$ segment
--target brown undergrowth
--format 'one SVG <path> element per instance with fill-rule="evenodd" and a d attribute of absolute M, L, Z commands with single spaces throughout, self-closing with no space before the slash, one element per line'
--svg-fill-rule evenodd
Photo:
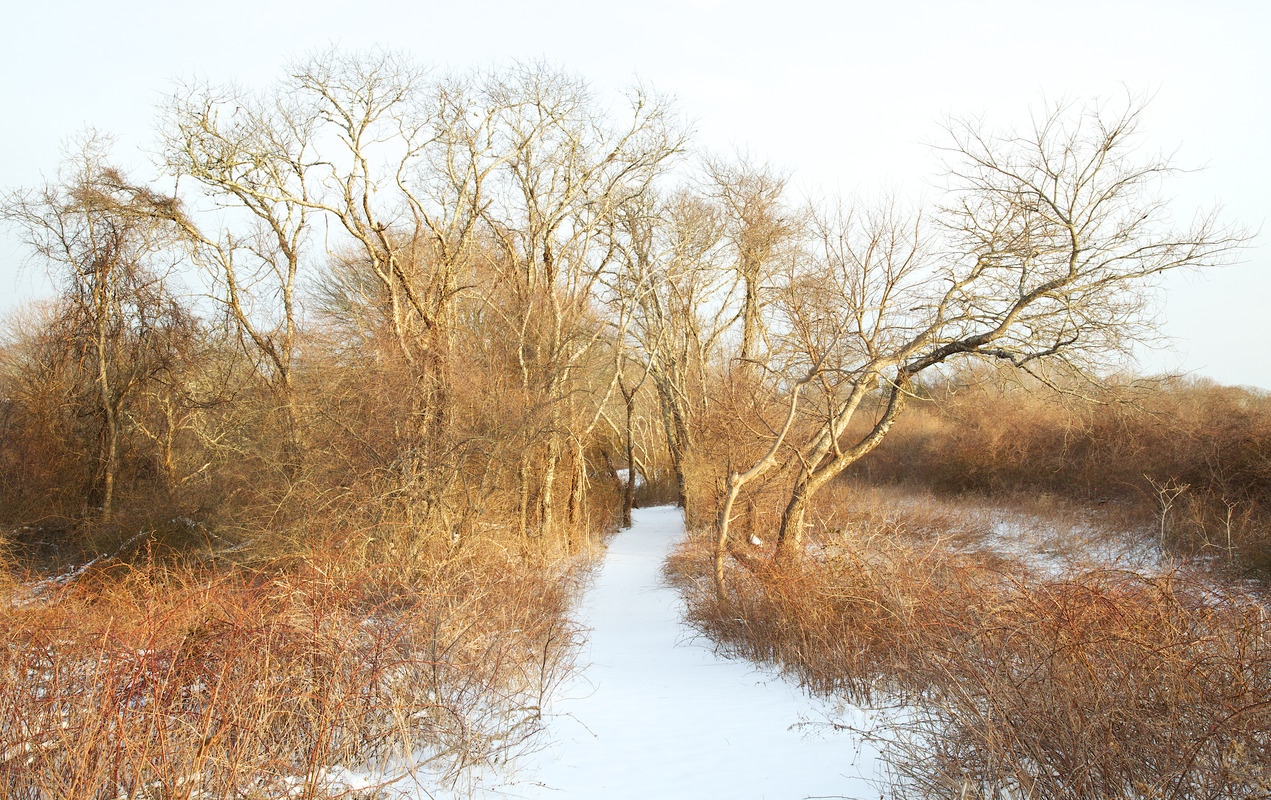
<path fill-rule="evenodd" d="M 468 766 L 501 761 L 526 746 L 538 727 L 543 696 L 568 672 L 578 630 L 565 618 L 579 563 L 541 563 L 472 544 L 442 557 L 417 559 L 409 576 L 396 566 L 365 566 L 353 542 L 315 544 L 309 551 L 248 567 L 208 569 L 155 559 L 88 572 L 67 583 L 16 583 L 4 594 L 6 622 L 0 644 L 0 796 L 17 800 L 70 798 L 239 798 L 374 796 L 377 787 L 416 768 L 446 781 Z M 362 537 L 382 539 L 389 534 L 375 530 Z"/>
<path fill-rule="evenodd" d="M 1045 493 L 1079 502 L 1116 502 L 1156 529 L 1159 540 L 1176 553 L 1209 558 L 1241 573 L 1271 574 L 1271 394 L 1248 387 L 1225 387 L 1202 380 L 1159 380 L 1106 388 L 1102 402 L 1084 402 L 1034 385 L 1025 387 L 969 375 L 932 388 L 929 402 L 916 402 L 883 443 L 854 469 L 858 477 L 874 483 L 902 483 L 959 495 L 968 492 L 998 494 Z"/>
<path fill-rule="evenodd" d="M 956 544 L 978 525 L 947 508 L 914 503 L 904 508 L 860 502 L 841 492 L 824 504 L 803 569 L 795 572 L 733 566 L 726 602 L 720 603 L 709 582 L 711 549 L 705 537 L 693 537 L 667 561 L 668 575 L 687 594 L 690 622 L 732 654 L 778 665 L 815 691 L 893 708 L 887 757 L 894 777 L 890 790 L 895 797 L 1124 798 L 1253 798 L 1271 793 L 1271 627 L 1265 597 L 1217 584 L 1202 572 L 1178 566 L 1151 573 L 1095 565 L 1049 574 L 1003 559 L 987 559 Z"/>

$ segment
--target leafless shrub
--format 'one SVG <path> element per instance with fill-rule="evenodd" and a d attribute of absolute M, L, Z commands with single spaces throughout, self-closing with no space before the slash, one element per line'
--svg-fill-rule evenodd
<path fill-rule="evenodd" d="M 918 405 L 871 457 L 857 468 L 855 476 L 876 483 L 900 482 L 954 493 L 976 492 L 1018 498 L 1044 494 L 1117 512 L 1127 527 L 1150 528 L 1174 552 L 1207 556 L 1215 562 L 1259 572 L 1268 569 L 1271 500 L 1271 407 L 1265 392 L 1198 381 L 1129 382 L 1108 392 L 1101 403 L 1088 403 L 1036 386 L 1021 388 L 969 374 L 926 389 L 935 401 Z"/>
<path fill-rule="evenodd" d="M 694 537 L 667 562 L 668 575 L 688 596 L 690 621 L 728 652 L 781 666 L 816 692 L 845 694 L 859 701 L 904 706 L 891 732 L 892 792 L 899 797 L 1205 798 L 1266 796 L 1271 780 L 1271 631 L 1266 599 L 1248 590 L 1228 589 L 1199 571 L 1180 568 L 1154 574 L 1095 568 L 1048 578 L 1009 561 L 990 562 L 955 550 L 951 533 L 937 533 L 939 509 L 864 505 L 825 509 L 806 563 L 800 571 L 774 571 L 761 559 L 735 558 L 725 599 L 710 587 L 710 545 Z"/>
<path fill-rule="evenodd" d="M 566 574 L 480 553 L 436 563 L 428 584 L 409 584 L 391 570 L 350 569 L 345 550 L 327 547 L 282 562 L 218 573 L 159 566 L 118 567 L 73 582 L 56 595 L 33 600 L 14 595 L 5 610 L 9 620 L 0 654 L 0 794 L 13 798 L 84 797 L 328 797 L 351 791 L 342 769 L 363 770 L 372 786 L 423 764 L 443 776 L 514 754 L 538 729 L 541 700 L 568 669 L 576 632 L 562 616 L 571 583 Z"/>
<path fill-rule="evenodd" d="M 1014 797 L 1262 797 L 1271 786 L 1271 709 L 1267 704 L 1271 638 L 1264 605 L 1236 596 L 1219 596 L 1197 576 L 1180 571 L 1158 579 L 1122 572 L 1096 572 L 1033 586 L 1010 586 L 980 603 L 976 617 L 959 623 L 918 662 L 908 680 L 924 689 L 916 714 L 904 727 L 891 761 L 904 779 L 901 797 L 951 797 L 999 795 Z"/>

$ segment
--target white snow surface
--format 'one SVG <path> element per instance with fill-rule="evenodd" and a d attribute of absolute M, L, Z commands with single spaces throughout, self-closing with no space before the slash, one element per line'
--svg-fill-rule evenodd
<path fill-rule="evenodd" d="M 826 724 L 830 720 L 867 730 L 873 725 L 868 712 L 811 698 L 793 684 L 746 661 L 723 659 L 682 624 L 682 604 L 675 590 L 664 585 L 660 568 L 669 549 L 684 536 L 682 517 L 675 507 L 636 509 L 632 527 L 613 538 L 597 578 L 584 596 L 579 618 L 592 632 L 579 657 L 586 667 L 557 694 L 547 712 L 548 744 L 518 761 L 515 774 L 470 776 L 449 790 L 418 786 L 409 793 L 417 797 L 602 798 L 722 798 L 878 798 L 883 766 L 877 750 L 861 736 Z"/>
<path fill-rule="evenodd" d="M 630 471 L 628 468 L 614 470 L 614 475 L 625 484 L 628 479 Z M 635 475 L 635 484 L 636 488 L 642 487 L 645 483 L 644 477 L 637 471 Z"/>

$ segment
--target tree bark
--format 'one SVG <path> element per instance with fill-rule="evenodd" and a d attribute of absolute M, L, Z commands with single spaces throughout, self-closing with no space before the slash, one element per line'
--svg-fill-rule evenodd
<path fill-rule="evenodd" d="M 554 486 L 561 448 L 560 435 L 554 430 L 549 436 L 548 443 L 548 450 L 543 469 L 542 484 L 540 491 L 540 522 L 539 533 L 541 538 L 546 541 L 555 533 L 554 504 Z"/>
<path fill-rule="evenodd" d="M 774 565 L 782 569 L 796 569 L 802 558 L 805 514 L 815 493 L 829 481 L 839 475 L 849 466 L 874 449 L 882 440 L 905 405 L 910 385 L 910 376 L 902 370 L 889 392 L 888 403 L 881 416 L 867 435 L 850 448 L 838 451 L 832 456 L 826 456 L 819 464 L 805 465 L 801 470 L 790 500 L 783 514 L 773 558 Z M 825 435 L 833 436 L 846 425 L 846 420 L 830 420 L 825 429 Z"/>
<path fill-rule="evenodd" d="M 624 490 L 622 514 L 622 528 L 630 528 L 632 524 L 632 511 L 635 500 L 635 483 L 637 473 L 634 456 L 633 431 L 634 392 L 628 393 L 624 392 L 624 400 L 626 417 L 625 432 L 625 445 L 627 468 L 627 478 Z"/>

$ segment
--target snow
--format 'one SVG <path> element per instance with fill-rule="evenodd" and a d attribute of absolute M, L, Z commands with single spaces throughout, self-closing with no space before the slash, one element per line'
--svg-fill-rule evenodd
<path fill-rule="evenodd" d="M 18 585 L 9 597 L 9 603 L 15 606 L 22 606 L 31 603 L 72 583 L 99 563 L 108 562 L 121 553 L 126 551 L 144 536 L 150 535 L 152 531 L 142 530 L 128 540 L 113 554 L 103 553 L 84 563 L 73 567 L 55 576 Z"/>
<path fill-rule="evenodd" d="M 625 484 L 628 479 L 630 471 L 628 468 L 614 470 L 614 475 Z M 645 485 L 645 480 L 643 476 L 637 471 L 635 475 L 635 485 L 637 489 Z"/>
<path fill-rule="evenodd" d="M 941 499 L 922 493 L 907 494 L 901 491 L 880 495 L 891 511 L 873 520 L 877 527 L 904 529 L 907 525 L 906 514 L 912 512 L 921 523 L 923 516 L 935 516 L 940 539 L 950 550 L 987 556 L 1019 565 L 1042 579 L 1061 579 L 1092 570 L 1113 569 L 1156 575 L 1166 574 L 1178 566 L 1178 560 L 1162 550 L 1154 539 L 1145 532 L 1108 522 L 1097 509 L 1062 508 L 1052 512 L 1031 512 L 1015 507 L 965 498 L 955 500 Z M 852 547 L 831 541 L 825 546 L 831 553 Z"/>
<path fill-rule="evenodd" d="M 873 722 L 865 712 L 812 698 L 784 679 L 745 662 L 717 657 L 709 643 L 695 640 L 681 622 L 682 608 L 677 592 L 663 584 L 660 567 L 670 547 L 685 535 L 678 508 L 636 509 L 633 526 L 613 539 L 594 585 L 587 592 L 578 613 L 592 632 L 579 657 L 588 666 L 549 703 L 546 746 L 520 759 L 512 773 L 472 775 L 447 791 L 418 786 L 405 795 L 419 798 L 476 796 L 522 798 L 773 798 L 880 797 L 881 759 L 871 743 L 840 726 L 869 729 Z"/>
<path fill-rule="evenodd" d="M 1128 531 L 1107 531 L 1096 525 L 1046 520 L 1007 510 L 996 510 L 991 514 L 992 530 L 979 549 L 1017 560 L 1039 574 L 1053 579 L 1092 569 L 1121 569 L 1150 574 L 1164 574 L 1175 566 L 1173 560 L 1153 542 L 1138 534 Z"/>

